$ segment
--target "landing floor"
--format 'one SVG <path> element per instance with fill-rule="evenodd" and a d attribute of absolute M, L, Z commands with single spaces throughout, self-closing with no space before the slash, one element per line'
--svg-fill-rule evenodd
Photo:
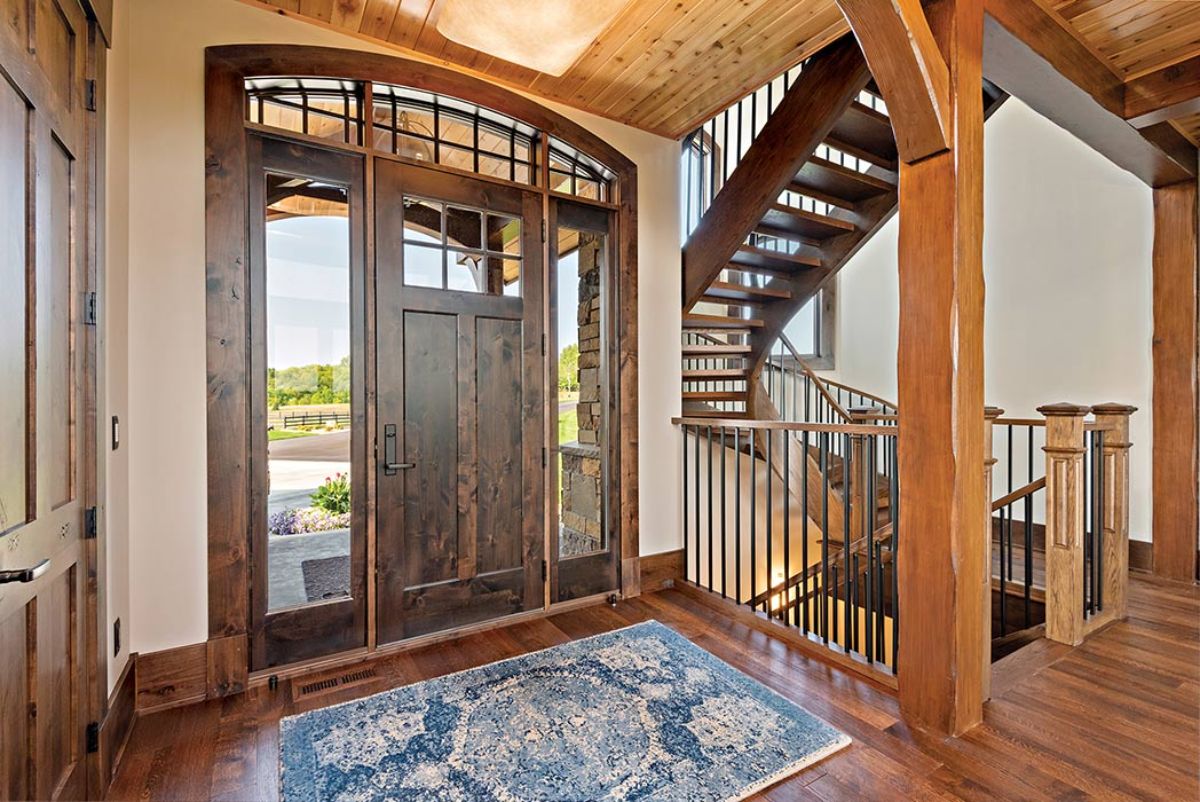
<path fill-rule="evenodd" d="M 837 726 L 854 738 L 853 746 L 756 796 L 755 800 L 1050 799 L 1110 798 L 1192 800 L 1200 796 L 1200 588 L 1137 578 L 1132 583 L 1130 620 L 1105 629 L 1076 650 L 1040 641 L 996 664 L 993 700 L 986 707 L 984 723 L 960 739 L 931 739 L 909 731 L 899 720 L 897 701 L 886 691 L 805 656 L 784 643 L 722 617 L 676 591 L 667 590 L 609 607 L 590 608 L 465 638 L 377 661 L 378 681 L 319 699 L 321 706 L 654 618 Z M 316 705 L 294 704 L 289 681 L 273 692 L 263 686 L 239 697 L 153 714 L 138 721 L 110 795 L 111 799 L 194 800 L 241 800 L 277 798 L 278 718 Z"/>

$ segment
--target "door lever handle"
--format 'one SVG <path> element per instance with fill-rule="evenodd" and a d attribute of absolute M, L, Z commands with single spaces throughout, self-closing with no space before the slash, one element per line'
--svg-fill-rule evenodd
<path fill-rule="evenodd" d="M 44 559 L 31 568 L 4 571 L 0 571 L 0 584 L 13 583 L 29 583 L 35 581 L 46 573 L 50 566 L 51 561 L 48 559 Z"/>
<path fill-rule="evenodd" d="M 396 475 L 398 471 L 411 469 L 416 467 L 415 463 L 402 463 L 397 461 L 397 425 L 388 423 L 384 428 L 384 457 L 383 464 L 384 474 L 388 476 Z"/>

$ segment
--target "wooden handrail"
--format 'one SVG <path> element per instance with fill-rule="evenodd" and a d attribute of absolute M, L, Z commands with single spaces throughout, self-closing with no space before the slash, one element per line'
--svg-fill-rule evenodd
<path fill-rule="evenodd" d="M 837 381 L 825 379 L 825 381 L 828 385 L 839 388 L 863 397 L 886 407 L 893 409 L 898 409 L 898 406 L 893 402 L 876 395 L 863 391 L 859 389 Z"/>
<path fill-rule="evenodd" d="M 852 420 L 851 416 L 842 406 L 828 389 L 824 380 L 815 374 L 812 370 L 800 357 L 794 346 L 785 334 L 781 332 L 779 339 L 786 347 L 804 375 L 808 376 L 815 384 L 819 392 L 834 411 L 844 420 L 848 422 Z"/>
<path fill-rule="evenodd" d="M 992 503 L 992 511 L 995 512 L 1013 503 L 1046 487 L 1046 477 L 1044 476 L 1018 489 L 1011 492 Z"/>
<path fill-rule="evenodd" d="M 997 426 L 1011 425 L 1012 426 L 1022 426 L 1045 427 L 1047 421 L 1043 418 L 1013 418 L 999 417 L 994 420 L 994 424 Z"/>
<path fill-rule="evenodd" d="M 735 418 L 681 417 L 673 417 L 671 421 L 674 425 L 689 426 L 739 428 L 744 429 L 798 431 L 818 433 L 827 433 L 896 436 L 899 434 L 899 426 L 882 427 L 873 425 L 855 424 L 826 424 L 799 422 L 789 422 L 770 420 L 756 420 Z"/>

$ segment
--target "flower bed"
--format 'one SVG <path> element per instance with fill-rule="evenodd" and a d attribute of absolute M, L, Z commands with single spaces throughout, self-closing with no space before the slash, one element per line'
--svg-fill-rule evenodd
<path fill-rule="evenodd" d="M 268 525 L 269 533 L 273 535 L 288 535 L 321 532 L 349 528 L 351 524 L 351 516 L 349 512 L 337 514 L 315 507 L 281 510 L 269 516 Z"/>

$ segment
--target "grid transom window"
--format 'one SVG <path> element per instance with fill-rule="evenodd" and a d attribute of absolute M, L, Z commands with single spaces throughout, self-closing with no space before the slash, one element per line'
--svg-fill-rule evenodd
<path fill-rule="evenodd" d="M 392 85 L 374 84 L 373 91 L 374 148 L 414 160 L 432 163 L 524 184 L 536 184 L 537 130 L 510 117 L 470 103 L 445 96 Z"/>
<path fill-rule="evenodd" d="M 612 199 L 612 185 L 616 176 L 610 169 L 598 161 L 559 139 L 551 136 L 549 144 L 549 188 L 553 191 L 593 200 L 607 202 Z"/>
<path fill-rule="evenodd" d="M 361 145 L 362 111 L 361 84 L 353 81 L 317 78 L 269 78 L 250 78 L 246 81 L 247 101 L 247 118 L 250 122 L 351 145 Z"/>
<path fill-rule="evenodd" d="M 518 218 L 438 201 L 406 196 L 404 200 L 403 269 L 405 283 L 410 286 L 519 297 L 522 262 L 522 221 Z"/>

